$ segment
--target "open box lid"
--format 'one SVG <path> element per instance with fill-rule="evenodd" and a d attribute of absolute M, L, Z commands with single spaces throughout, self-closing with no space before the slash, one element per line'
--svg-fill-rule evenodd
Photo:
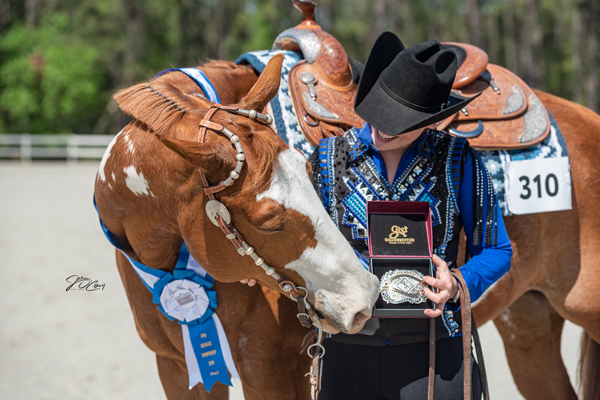
<path fill-rule="evenodd" d="M 371 258 L 431 258 L 433 253 L 432 228 L 430 206 L 428 202 L 390 201 L 368 201 L 367 206 L 367 216 L 369 244 L 369 253 Z"/>

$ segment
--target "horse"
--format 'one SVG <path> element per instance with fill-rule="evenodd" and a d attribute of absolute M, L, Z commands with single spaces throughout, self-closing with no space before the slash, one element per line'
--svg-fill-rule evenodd
<path fill-rule="evenodd" d="M 580 362 L 581 398 L 585 400 L 600 399 L 600 304 L 595 295 L 595 290 L 600 284 L 600 271 L 596 261 L 600 246 L 600 168 L 597 160 L 600 155 L 600 146 L 597 128 L 600 124 L 600 115 L 580 105 L 538 90 L 534 92 L 554 116 L 565 138 L 569 152 L 572 180 L 572 210 L 505 217 L 505 223 L 514 251 L 511 270 L 488 290 L 475 306 L 473 310 L 477 326 L 493 320 L 504 342 L 507 359 L 517 387 L 526 399 L 531 400 L 555 398 L 574 400 L 578 398 L 571 384 L 560 354 L 560 340 L 564 321 L 568 320 L 584 328 Z"/>
<path fill-rule="evenodd" d="M 214 279 L 219 304 L 216 310 L 227 336 L 246 399 L 291 399 L 308 397 L 308 381 L 296 379 L 308 371 L 309 357 L 297 355 L 302 339 L 309 331 L 295 321 L 296 308 L 289 294 L 248 257 L 240 257 L 228 239 L 204 212 L 208 198 L 203 189 L 203 174 L 212 184 L 225 181 L 236 164 L 236 151 L 231 143 L 240 140 L 246 163 L 232 184 L 215 195 L 228 209 L 235 228 L 274 271 L 307 290 L 308 300 L 319 314 L 324 331 L 357 333 L 371 315 L 371 309 L 378 295 L 378 280 L 363 268 L 349 245 L 328 216 L 310 182 L 310 165 L 302 154 L 290 148 L 267 126 L 249 118 L 222 110 L 213 114 L 211 123 L 225 126 L 238 137 L 231 140 L 212 130 L 207 130 L 205 142 L 198 141 L 199 125 L 213 105 L 190 78 L 180 73 L 168 73 L 150 82 L 138 84 L 117 93 L 115 97 L 121 108 L 134 118 L 110 144 L 100 164 L 95 183 L 95 199 L 101 220 L 127 255 L 151 268 L 173 272 L 179 250 L 184 241 L 190 253 Z M 116 251 L 117 266 L 132 310 L 137 331 L 144 343 L 155 353 L 161 381 L 168 399 L 227 399 L 228 387 L 218 382 L 209 394 L 201 384 L 189 389 L 182 333 L 176 321 L 169 321 L 152 302 L 152 297 L 124 255 Z M 223 103 L 260 113 L 278 90 L 283 57 L 274 57 L 259 78 L 250 68 L 219 61 L 207 64 L 201 68 L 213 83 Z M 261 286 L 249 287 L 237 282 L 250 277 L 259 279 Z"/>

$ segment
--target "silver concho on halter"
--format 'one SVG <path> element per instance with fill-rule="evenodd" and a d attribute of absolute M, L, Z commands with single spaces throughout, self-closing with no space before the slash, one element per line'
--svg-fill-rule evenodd
<path fill-rule="evenodd" d="M 394 304 L 408 303 L 415 304 L 419 304 L 427 301 L 424 290 L 427 285 L 423 280 L 425 276 L 416 270 L 403 270 L 397 269 L 386 272 L 382 277 L 380 281 L 380 291 L 382 299 L 387 303 Z"/>
<path fill-rule="evenodd" d="M 231 223 L 231 217 L 229 212 L 224 204 L 217 200 L 209 200 L 206 204 L 205 209 L 206 213 L 210 220 L 215 226 L 220 227 L 219 222 L 217 217 L 221 217 L 224 223 L 228 224 Z"/>

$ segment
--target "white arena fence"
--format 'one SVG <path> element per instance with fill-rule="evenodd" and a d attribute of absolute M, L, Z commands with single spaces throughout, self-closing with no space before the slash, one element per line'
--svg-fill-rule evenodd
<path fill-rule="evenodd" d="M 75 163 L 79 160 L 97 160 L 101 159 L 107 147 L 114 137 L 113 135 L 68 134 L 33 134 L 23 133 L 21 134 L 0 134 L 0 159 L 20 160 L 23 162 L 30 162 L 35 159 L 44 160 L 65 160 L 70 163 Z"/>

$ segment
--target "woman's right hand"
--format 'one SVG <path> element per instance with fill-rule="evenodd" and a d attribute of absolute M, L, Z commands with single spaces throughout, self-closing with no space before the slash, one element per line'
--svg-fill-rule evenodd
<path fill-rule="evenodd" d="M 256 283 L 256 279 L 252 278 L 250 278 L 246 279 L 240 280 L 240 283 L 247 284 L 251 287 L 255 285 Z"/>

